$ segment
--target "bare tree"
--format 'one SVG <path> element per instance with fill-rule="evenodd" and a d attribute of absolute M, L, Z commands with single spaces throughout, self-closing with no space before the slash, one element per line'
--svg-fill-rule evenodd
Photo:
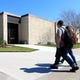
<path fill-rule="evenodd" d="M 73 28 L 74 32 L 78 32 L 79 35 L 80 33 L 80 13 L 78 14 L 75 12 L 70 10 L 68 11 L 63 11 L 61 14 L 61 19 L 64 21 L 65 25 L 71 26 Z"/>

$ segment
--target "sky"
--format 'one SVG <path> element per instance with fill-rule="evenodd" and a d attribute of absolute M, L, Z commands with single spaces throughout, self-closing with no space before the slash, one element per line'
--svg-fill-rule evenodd
<path fill-rule="evenodd" d="M 0 12 L 7 12 L 15 14 L 20 16 L 28 13 L 36 16 L 50 20 L 55 21 L 59 20 L 62 12 L 65 11 L 73 10 L 74 11 L 78 13 L 80 12 L 80 0 L 1 0 L 0 3 Z"/>

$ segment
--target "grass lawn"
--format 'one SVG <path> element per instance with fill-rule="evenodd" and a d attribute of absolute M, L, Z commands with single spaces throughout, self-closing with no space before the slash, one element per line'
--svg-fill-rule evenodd
<path fill-rule="evenodd" d="M 48 44 L 39 44 L 37 45 L 45 46 L 52 47 L 56 47 L 56 44 L 54 44 L 50 42 L 46 43 Z"/>
<path fill-rule="evenodd" d="M 78 43 L 74 45 L 73 48 L 80 48 L 80 43 Z"/>
<path fill-rule="evenodd" d="M 55 44 L 40 44 L 43 46 L 53 47 L 57 47 L 56 46 Z"/>
<path fill-rule="evenodd" d="M 40 44 L 43 46 L 55 47 L 57 46 L 54 44 Z M 80 43 L 78 43 L 73 46 L 74 50 L 76 48 L 80 48 Z"/>
<path fill-rule="evenodd" d="M 27 48 L 15 46 L 9 46 L 11 47 L 1 48 L 0 47 L 0 52 L 31 52 L 39 49 Z"/>

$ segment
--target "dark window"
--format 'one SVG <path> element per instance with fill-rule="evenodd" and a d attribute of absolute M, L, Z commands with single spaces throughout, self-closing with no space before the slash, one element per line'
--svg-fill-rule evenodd
<path fill-rule="evenodd" d="M 8 23 L 8 43 L 11 44 L 18 44 L 18 24 Z"/>

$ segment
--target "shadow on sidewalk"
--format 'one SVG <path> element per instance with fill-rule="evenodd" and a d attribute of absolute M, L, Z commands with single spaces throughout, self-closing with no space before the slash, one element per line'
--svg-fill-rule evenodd
<path fill-rule="evenodd" d="M 55 69 L 51 69 L 49 68 L 51 64 L 36 64 L 37 67 L 29 68 L 20 68 L 20 70 L 22 70 L 27 73 L 43 73 L 56 72 L 69 72 L 69 70 L 65 70 Z"/>
<path fill-rule="evenodd" d="M 44 67 L 48 67 L 53 64 L 43 63 L 44 64 L 39 63 L 41 64 L 36 64 L 37 66 Z M 71 67 L 69 65 L 61 64 L 61 63 L 57 66 L 62 67 Z"/>

